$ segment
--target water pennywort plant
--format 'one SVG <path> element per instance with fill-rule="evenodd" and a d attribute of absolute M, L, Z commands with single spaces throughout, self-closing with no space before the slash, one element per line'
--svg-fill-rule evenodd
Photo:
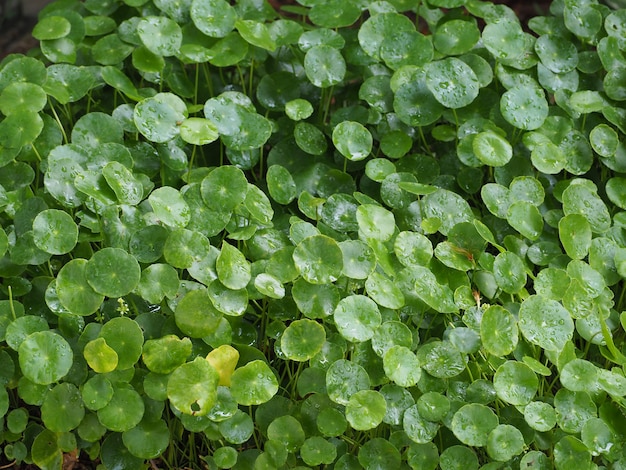
<path fill-rule="evenodd" d="M 626 264 L 625 32 L 626 12 L 594 1 L 555 0 L 547 13 L 522 25 L 510 8 L 479 0 L 300 0 L 278 12 L 257 0 L 58 0 L 44 9 L 33 32 L 41 47 L 26 56 L 13 54 L 0 62 L 0 416 L 3 462 L 59 469 L 64 459 L 90 459 L 103 469 L 170 468 L 284 469 L 289 468 L 368 469 L 623 468 L 626 464 L 625 290 Z"/>

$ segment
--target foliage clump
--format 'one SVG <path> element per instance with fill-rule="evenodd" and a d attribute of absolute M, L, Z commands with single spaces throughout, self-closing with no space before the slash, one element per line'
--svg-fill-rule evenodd
<path fill-rule="evenodd" d="M 547 13 L 522 25 L 510 8 L 479 0 L 301 0 L 278 13 L 265 2 L 253 0 L 59 0 L 44 8 L 33 31 L 41 46 L 28 55 L 10 55 L 0 63 L 0 421 L 3 461 L 53 469 L 72 456 L 98 461 L 102 469 L 164 467 L 259 469 L 305 468 L 368 469 L 622 468 L 626 465 L 625 286 L 626 268 L 626 87 L 626 12 L 594 1 L 555 0 Z"/>

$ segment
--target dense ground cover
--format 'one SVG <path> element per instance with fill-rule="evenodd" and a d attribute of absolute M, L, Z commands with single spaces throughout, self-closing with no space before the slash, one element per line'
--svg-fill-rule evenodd
<path fill-rule="evenodd" d="M 60 0 L 45 8 L 33 32 L 41 47 L 27 55 L 11 55 L 0 62 L 0 412 L 3 462 L 53 468 L 87 459 L 107 469 L 162 467 L 263 469 L 300 468 L 368 469 L 626 468 L 625 290 L 626 262 L 626 108 L 626 11 L 591 1 L 554 1 L 548 13 L 522 25 L 511 8 L 477 0 L 301 1 L 285 8 L 286 18 L 262 1 L 188 0 Z"/>

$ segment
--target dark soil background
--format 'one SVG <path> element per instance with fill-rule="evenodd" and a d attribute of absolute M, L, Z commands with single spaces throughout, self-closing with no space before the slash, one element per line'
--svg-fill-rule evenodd
<path fill-rule="evenodd" d="M 51 0 L 12 0 L 0 0 L 0 59 L 12 53 L 25 53 L 32 48 L 37 46 L 37 42 L 30 33 L 36 21 L 36 16 L 40 8 Z M 520 19 L 525 22 L 534 16 L 543 15 L 548 11 L 551 0 L 491 0 L 495 3 L 505 4 L 512 8 Z M 268 0 L 278 11 L 282 5 L 296 4 L 295 0 Z"/>

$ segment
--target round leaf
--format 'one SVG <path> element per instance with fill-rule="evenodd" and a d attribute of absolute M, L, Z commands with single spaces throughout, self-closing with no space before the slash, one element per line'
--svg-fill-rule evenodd
<path fill-rule="evenodd" d="M 313 47 L 307 51 L 304 60 L 304 67 L 308 80 L 315 86 L 321 88 L 326 88 L 340 83 L 343 79 L 346 73 L 346 64 L 344 59 L 340 52 L 333 47 L 326 45 L 319 45 Z"/>
<path fill-rule="evenodd" d="M 216 269 L 218 277 L 221 283 L 228 288 L 234 290 L 241 289 L 247 286 L 251 278 L 251 270 L 250 265 L 241 252 L 231 244 L 224 242 L 219 256 L 216 261 Z"/>
<path fill-rule="evenodd" d="M 217 390 L 219 379 L 219 374 L 204 358 L 198 357 L 192 361 L 181 365 L 171 373 L 167 383 L 167 395 L 172 405 L 181 412 L 188 415 L 194 415 L 201 416 L 206 415 L 215 404 L 217 400 Z"/>
<path fill-rule="evenodd" d="M 206 145 L 216 140 L 219 135 L 216 127 L 209 119 L 200 118 L 194 117 L 196 118 L 189 118 L 183 121 L 180 125 L 180 137 L 186 142 L 195 145 Z"/>
<path fill-rule="evenodd" d="M 166 225 L 175 228 L 183 228 L 189 223 L 191 216 L 190 207 L 179 192 L 175 188 L 164 186 L 153 191 L 148 198 L 156 218 Z"/>
<path fill-rule="evenodd" d="M 123 370 L 132 367 L 138 360 L 141 354 L 144 340 L 143 332 L 137 322 L 127 317 L 117 317 L 110 320 L 102 326 L 99 336 L 104 339 L 109 346 L 118 354 L 118 369 Z"/>
<path fill-rule="evenodd" d="M 128 294 L 138 286 L 141 275 L 141 269 L 136 259 L 125 251 L 119 248 L 106 247 L 96 252 L 88 262 L 85 269 L 85 275 L 90 286 L 98 293 L 108 297 L 121 297 Z"/>
<path fill-rule="evenodd" d="M 231 391 L 235 400 L 241 405 L 247 406 L 252 405 L 259 405 L 268 401 L 278 392 L 278 380 L 265 361 L 258 360 L 254 360 L 235 370 L 231 378 Z"/>
<path fill-rule="evenodd" d="M 20 368 L 25 377 L 33 383 L 45 385 L 53 383 L 58 381 L 68 373 L 73 363 L 73 354 L 70 346 L 64 338 L 58 334 L 51 331 L 40 331 L 31 334 L 22 341 L 18 349 L 18 353 Z"/>
<path fill-rule="evenodd" d="M 210 37 L 223 37 L 233 30 L 237 19 L 237 14 L 235 10 L 229 3 L 224 0 L 194 0 L 191 5 L 190 10 L 191 18 L 194 24 L 201 32 Z"/>
<path fill-rule="evenodd" d="M 456 347 L 450 341 L 434 341 L 420 347 L 417 353 L 418 360 L 424 370 L 434 377 L 443 378 L 450 378 L 458 375 L 465 369 L 466 361 L 464 357 Z"/>
<path fill-rule="evenodd" d="M 328 395 L 333 402 L 343 405 L 347 405 L 351 396 L 355 393 L 362 390 L 366 390 L 370 388 L 370 379 L 364 368 L 353 362 L 343 359 L 339 359 L 331 364 L 326 373 L 326 386 Z"/>
<path fill-rule="evenodd" d="M 517 345 L 518 341 L 518 328 L 516 319 L 509 311 L 498 305 L 491 305 L 484 311 L 480 325 L 480 333 L 483 346 L 489 353 L 495 356 L 503 357 L 511 353 Z"/>
<path fill-rule="evenodd" d="M 421 370 L 419 361 L 417 357 L 408 347 L 400 345 L 393 345 L 387 349 L 383 357 L 383 365 L 386 376 L 391 380 L 400 386 L 408 388 L 414 386 L 419 380 L 421 376 Z"/>
<path fill-rule="evenodd" d="M 185 120 L 186 116 L 186 107 L 182 100 L 175 95 L 170 93 L 160 93 L 152 97 L 146 98 L 135 105 L 133 118 L 138 130 L 149 140 L 153 142 L 162 143 L 169 141 L 178 135 L 180 131 L 179 124 Z"/>
<path fill-rule="evenodd" d="M 542 90 L 536 87 L 520 85 L 512 88 L 506 91 L 502 96 L 500 100 L 500 110 L 505 120 L 518 129 L 533 130 L 541 127 L 548 115 L 548 103 Z"/>
<path fill-rule="evenodd" d="M 64 211 L 53 209 L 49 209 L 41 212 L 36 216 L 33 222 L 33 238 L 37 247 L 50 254 L 59 255 L 68 253 L 73 249 L 77 242 L 78 238 L 78 227 L 70 215 Z"/>
<path fill-rule="evenodd" d="M 22 113 L 37 113 L 44 108 L 47 102 L 47 96 L 45 91 L 38 85 L 30 83 L 14 82 L 7 86 L 0 95 L 0 111 L 7 116 L 11 114 Z"/>
<path fill-rule="evenodd" d="M 472 141 L 472 147 L 475 154 L 480 161 L 485 164 L 494 167 L 502 166 L 509 162 L 513 154 L 512 146 L 506 139 L 492 131 L 486 131 L 477 134 Z"/>
<path fill-rule="evenodd" d="M 118 364 L 118 356 L 115 350 L 109 346 L 104 338 L 97 338 L 90 341 L 84 346 L 83 354 L 88 365 L 97 373 L 102 374 L 115 370 Z"/>
<path fill-rule="evenodd" d="M 202 199 L 207 206 L 217 211 L 231 211 L 238 205 L 244 202 L 248 188 L 248 183 L 243 172 L 235 166 L 221 166 L 211 171 L 202 181 L 201 186 Z"/>
<path fill-rule="evenodd" d="M 98 419 L 103 426 L 112 431 L 119 432 L 123 432 L 132 429 L 140 423 L 145 411 L 145 405 L 140 395 L 133 388 L 128 388 L 114 387 L 112 396 L 108 403 L 97 411 Z"/>
<path fill-rule="evenodd" d="M 584 216 L 579 214 L 569 214 L 559 220 L 558 226 L 559 232 L 559 237 L 568 256 L 573 259 L 582 259 L 587 256 L 592 240 L 592 233 L 590 224 Z"/>
<path fill-rule="evenodd" d="M 505 252 L 497 255 L 494 261 L 493 272 L 498 285 L 505 293 L 514 294 L 520 292 L 525 286 L 527 280 L 526 269 L 522 260 L 514 252 Z"/>
<path fill-rule="evenodd" d="M 375 302 L 368 297 L 361 295 L 352 295 L 342 299 L 337 306 L 334 313 L 334 318 L 337 328 L 342 336 L 349 341 L 354 342 L 360 342 L 369 340 L 373 336 L 375 331 L 381 323 L 381 316 L 378 307 Z"/>
<path fill-rule="evenodd" d="M 429 442 L 435 437 L 439 429 L 439 423 L 433 422 L 426 419 L 422 416 L 420 414 L 418 405 L 416 404 L 405 410 L 403 417 L 403 428 L 409 438 L 415 443 L 422 444 Z"/>
<path fill-rule="evenodd" d="M 533 401 L 524 406 L 524 417 L 529 426 L 538 431 L 542 432 L 546 432 L 553 428 L 556 424 L 556 413 L 553 407 L 548 403 L 537 401 Z"/>
<path fill-rule="evenodd" d="M 196 289 L 188 292 L 178 303 L 175 310 L 175 318 L 176 324 L 181 331 L 193 338 L 201 338 L 210 335 L 218 328 L 222 314 L 214 307 L 206 289 Z"/>
<path fill-rule="evenodd" d="M 322 348 L 326 339 L 326 334 L 322 325 L 316 321 L 305 319 L 301 319 L 293 322 L 286 328 L 281 337 L 280 344 L 282 351 L 288 359 L 301 362 L 308 360 L 318 353 Z"/>
<path fill-rule="evenodd" d="M 378 426 L 382 421 L 386 412 L 386 403 L 385 399 L 380 392 L 372 390 L 361 390 L 352 395 L 347 403 L 345 412 L 347 420 L 353 429 L 362 431 L 372 429 Z"/>
<path fill-rule="evenodd" d="M 333 282 L 339 278 L 342 272 L 343 266 L 343 255 L 341 249 L 335 240 L 329 237 L 322 235 L 315 235 L 306 238 L 299 243 L 294 250 L 293 257 L 296 267 L 304 279 L 308 282 L 314 284 L 324 284 Z"/>
<path fill-rule="evenodd" d="M 454 415 L 451 424 L 451 428 L 455 436 L 462 442 L 467 445 L 477 447 L 482 447 L 487 444 L 489 435 L 499 424 L 498 418 L 494 412 L 487 406 L 475 403 L 463 405 Z"/>
<path fill-rule="evenodd" d="M 174 55 L 178 53 L 182 43 L 183 35 L 180 26 L 172 19 L 162 16 L 149 16 L 147 17 L 142 17 L 137 24 L 137 32 L 142 42 L 148 49 L 154 53 L 165 57 Z"/>
<path fill-rule="evenodd" d="M 490 457 L 497 461 L 505 462 L 522 453 L 526 445 L 521 431 L 517 428 L 511 425 L 505 424 L 500 424 L 489 435 L 487 445 L 487 452 Z"/>
<path fill-rule="evenodd" d="M 514 361 L 507 361 L 498 367 L 494 375 L 493 382 L 498 397 L 504 401 L 513 405 L 526 405 L 531 401 L 537 392 L 539 382 L 537 377 L 530 367 L 523 363 Z"/>
<path fill-rule="evenodd" d="M 60 303 L 70 312 L 78 315 L 87 316 L 95 312 L 100 306 L 105 296 L 96 292 L 88 282 L 86 275 L 88 260 L 77 258 L 65 264 L 58 273 L 56 283 L 56 289 Z"/>
<path fill-rule="evenodd" d="M 47 393 L 41 406 L 41 417 L 46 429 L 59 433 L 68 432 L 76 428 L 81 422 L 85 414 L 84 408 L 79 390 L 75 385 L 68 383 L 62 383 L 57 385 Z"/>
<path fill-rule="evenodd" d="M 568 311 L 557 301 L 548 299 L 538 295 L 532 295 L 525 300 L 522 304 L 519 313 L 519 328 L 526 340 L 547 350 L 551 350 L 560 351 L 572 337 L 574 329 L 574 323 Z"/>
<path fill-rule="evenodd" d="M 152 459 L 157 457 L 163 453 L 170 443 L 170 433 L 167 424 L 164 420 L 161 419 L 148 422 L 144 421 L 140 422 L 137 426 L 124 432 L 122 438 L 124 445 L 129 451 L 133 455 L 142 459 Z"/>
<path fill-rule="evenodd" d="M 343 121 L 334 128 L 332 135 L 332 139 L 338 151 L 347 158 L 352 161 L 357 161 L 365 159 L 371 153 L 373 141 L 372 135 L 362 124 L 352 121 Z"/>
<path fill-rule="evenodd" d="M 47 16 L 41 19 L 33 28 L 32 35 L 36 39 L 41 41 L 44 40 L 49 40 L 58 39 L 66 36 L 70 33 L 72 25 L 69 20 L 61 16 L 51 15 L 53 16 Z"/>
<path fill-rule="evenodd" d="M 426 83 L 429 89 L 437 100 L 443 105 L 448 108 L 456 109 L 469 105 L 478 95 L 480 85 L 476 76 L 472 68 L 464 62 L 456 58 L 447 58 L 437 61 L 426 64 Z"/>

